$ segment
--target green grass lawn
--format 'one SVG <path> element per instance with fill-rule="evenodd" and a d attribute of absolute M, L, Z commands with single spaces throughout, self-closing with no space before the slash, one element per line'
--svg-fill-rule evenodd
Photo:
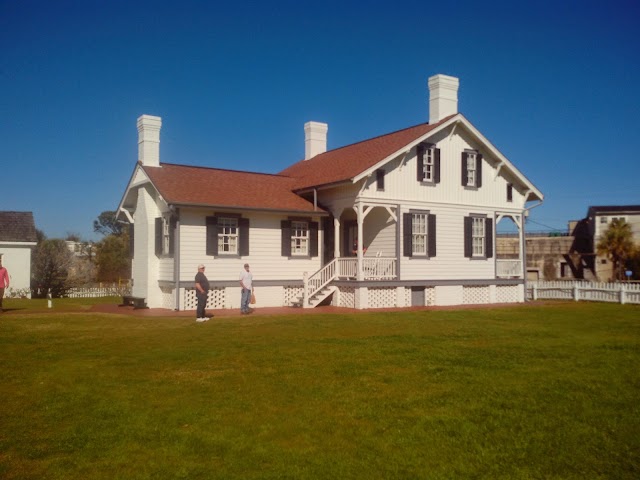
<path fill-rule="evenodd" d="M 640 479 L 640 309 L 636 306 L 572 302 L 511 308 L 332 315 L 224 318 L 201 324 L 182 318 L 151 318 L 78 312 L 0 315 L 0 478 L 7 479 L 459 479 Z"/>

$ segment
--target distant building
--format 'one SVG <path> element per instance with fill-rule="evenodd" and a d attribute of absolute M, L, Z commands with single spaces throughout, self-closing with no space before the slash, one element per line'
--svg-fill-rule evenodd
<path fill-rule="evenodd" d="M 633 239 L 636 244 L 640 244 L 640 205 L 621 205 L 617 206 L 590 206 L 586 218 L 581 221 L 585 223 L 586 239 L 585 246 L 590 251 L 588 252 L 594 259 L 594 265 L 595 275 L 602 281 L 606 281 L 614 278 L 613 263 L 604 256 L 597 255 L 596 247 L 599 240 L 602 235 L 607 229 L 612 221 L 616 219 L 624 220 L 631 228 Z"/>
<path fill-rule="evenodd" d="M 31 251 L 37 244 L 36 230 L 32 212 L 22 212 L 0 211 L 0 255 L 4 267 L 8 270 L 10 278 L 10 291 L 23 290 L 30 297 L 31 259 Z"/>
<path fill-rule="evenodd" d="M 567 231 L 525 232 L 526 270 L 527 280 L 530 281 L 584 278 L 584 272 L 571 268 L 573 264 L 570 253 L 574 243 L 573 226 L 578 222 L 571 222 Z M 496 242 L 496 255 L 498 259 L 518 258 L 519 253 L 519 240 L 517 234 L 498 234 Z"/>
<path fill-rule="evenodd" d="M 635 243 L 640 245 L 640 205 L 622 205 L 620 206 L 590 206 L 586 218 L 578 221 L 570 221 L 566 232 L 553 231 L 541 233 L 527 232 L 525 237 L 527 280 L 577 279 L 595 281 L 609 281 L 614 279 L 613 264 L 606 256 L 597 255 L 597 243 L 612 221 L 620 218 L 630 225 Z M 509 234 L 497 234 L 496 251 L 497 258 L 508 258 L 517 253 L 518 239 Z"/>

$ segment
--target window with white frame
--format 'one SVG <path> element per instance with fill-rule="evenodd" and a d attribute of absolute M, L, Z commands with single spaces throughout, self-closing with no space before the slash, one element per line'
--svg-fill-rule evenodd
<path fill-rule="evenodd" d="M 423 169 L 424 177 L 424 181 L 433 182 L 435 178 L 435 148 L 433 147 L 431 148 L 426 148 L 424 152 Z"/>
<path fill-rule="evenodd" d="M 219 217 L 217 221 L 218 231 L 218 254 L 232 254 L 234 255 L 238 253 L 238 218 Z"/>
<path fill-rule="evenodd" d="M 291 221 L 291 256 L 304 256 L 309 255 L 309 224 L 305 221 Z"/>
<path fill-rule="evenodd" d="M 427 255 L 427 237 L 428 233 L 427 214 L 423 213 L 412 214 L 412 255 L 416 256 L 421 255 Z"/>
<path fill-rule="evenodd" d="M 473 217 L 472 230 L 472 255 L 474 256 L 485 257 L 485 218 L 479 217 Z"/>
<path fill-rule="evenodd" d="M 606 224 L 607 222 L 607 218 L 606 216 L 602 216 L 601 218 L 600 216 L 600 223 L 602 224 Z"/>
<path fill-rule="evenodd" d="M 170 250 L 170 245 L 171 225 L 170 218 L 166 216 L 163 216 L 162 221 L 162 254 L 168 254 Z"/>
<path fill-rule="evenodd" d="M 476 153 L 470 152 L 467 155 L 466 167 L 467 175 L 467 186 L 476 186 L 477 178 L 477 162 Z"/>

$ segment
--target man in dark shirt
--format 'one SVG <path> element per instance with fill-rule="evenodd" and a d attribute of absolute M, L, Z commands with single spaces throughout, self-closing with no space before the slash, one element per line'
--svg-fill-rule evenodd
<path fill-rule="evenodd" d="M 205 267 L 202 263 L 198 267 L 198 272 L 195 277 L 195 283 L 197 302 L 197 315 L 196 322 L 205 322 L 210 319 L 206 315 L 205 310 L 207 302 L 208 292 L 210 287 L 209 282 L 204 273 Z"/>

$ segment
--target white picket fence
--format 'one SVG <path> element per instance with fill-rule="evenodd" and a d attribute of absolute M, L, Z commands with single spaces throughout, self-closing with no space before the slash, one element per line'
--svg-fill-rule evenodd
<path fill-rule="evenodd" d="M 90 287 L 77 287 L 69 289 L 66 293 L 66 296 L 70 298 L 91 298 L 126 295 L 130 294 L 130 285 L 114 283 L 112 284 L 102 284 Z"/>
<path fill-rule="evenodd" d="M 625 282 L 614 283 L 581 282 L 573 281 L 540 281 L 527 283 L 527 300 L 550 299 L 562 299 L 580 301 L 589 301 L 640 304 L 640 283 L 623 283 Z"/>

